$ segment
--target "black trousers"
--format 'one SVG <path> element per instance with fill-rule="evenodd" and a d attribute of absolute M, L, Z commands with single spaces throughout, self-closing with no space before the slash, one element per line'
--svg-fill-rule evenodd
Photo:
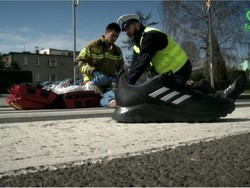
<path fill-rule="evenodd" d="M 190 61 L 188 60 L 182 68 L 174 74 L 175 78 L 176 81 L 181 84 L 186 85 L 187 82 L 191 75 L 192 71 L 192 66 Z M 199 91 L 203 93 L 204 94 L 211 94 L 215 95 L 216 93 L 216 91 L 207 80 L 202 80 L 200 85 L 199 86 L 195 86 L 194 88 Z"/>
<path fill-rule="evenodd" d="M 190 61 L 188 59 L 187 61 L 182 68 L 175 73 L 174 72 L 175 80 L 179 83 L 185 85 L 186 85 L 187 82 L 191 75 L 192 71 L 192 66 Z"/>

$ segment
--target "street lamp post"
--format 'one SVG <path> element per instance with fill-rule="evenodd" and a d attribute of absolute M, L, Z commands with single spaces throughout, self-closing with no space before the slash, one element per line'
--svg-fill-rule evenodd
<path fill-rule="evenodd" d="M 73 20 L 73 64 L 74 80 L 74 85 L 76 85 L 76 72 L 75 67 L 76 51 L 76 12 L 75 14 L 76 10 L 75 12 L 76 7 L 79 3 L 79 0 L 72 0 L 72 10 L 73 16 L 72 14 Z"/>
<path fill-rule="evenodd" d="M 210 7 L 209 11 L 208 15 L 209 14 L 208 18 L 209 22 L 209 53 L 210 51 L 209 55 L 210 69 L 210 74 L 211 84 L 213 88 L 214 86 L 214 78 L 213 65 L 213 61 L 212 59 L 213 53 L 212 49 L 213 51 L 212 42 L 212 28 L 211 24 L 212 26 L 211 19 L 211 9 Z"/>

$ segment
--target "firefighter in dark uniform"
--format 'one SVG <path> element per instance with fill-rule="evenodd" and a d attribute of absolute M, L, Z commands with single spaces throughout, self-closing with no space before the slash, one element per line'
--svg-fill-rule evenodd
<path fill-rule="evenodd" d="M 119 36 L 121 30 L 119 25 L 115 23 L 111 23 L 106 27 L 106 31 L 105 35 L 103 35 L 98 39 L 91 42 L 84 47 L 76 59 L 76 61 L 80 67 L 80 71 L 84 74 L 84 81 L 85 83 L 92 80 L 96 77 L 97 81 L 97 85 L 101 86 L 105 86 L 109 80 L 104 78 L 112 77 L 124 66 L 123 59 L 123 55 L 121 50 L 118 46 L 114 44 Z M 99 73 L 104 76 L 94 76 L 95 72 L 99 72 L 95 75 L 99 75 Z M 102 78 L 104 79 L 97 79 Z"/>
<path fill-rule="evenodd" d="M 105 34 L 98 39 L 91 42 L 84 47 L 81 51 L 76 59 L 76 63 L 78 63 L 80 72 L 84 75 L 84 84 L 90 81 L 95 85 L 104 93 L 111 87 L 111 83 L 116 77 L 118 72 L 124 68 L 124 64 L 122 51 L 118 46 L 114 44 L 118 37 L 121 31 L 120 26 L 116 23 L 111 23 L 107 25 Z"/>

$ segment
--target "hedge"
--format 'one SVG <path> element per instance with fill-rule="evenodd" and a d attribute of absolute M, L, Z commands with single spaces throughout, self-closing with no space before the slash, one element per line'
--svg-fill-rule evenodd
<path fill-rule="evenodd" d="M 8 94 L 7 89 L 14 84 L 27 83 L 32 83 L 32 71 L 28 71 L 14 70 L 0 70 L 0 94 Z"/>
<path fill-rule="evenodd" d="M 246 75 L 250 75 L 249 70 L 245 71 L 241 70 L 231 70 L 227 72 L 228 78 L 228 80 L 215 81 L 215 89 L 218 90 L 222 90 L 226 88 L 230 84 L 240 75 L 242 75 L 246 76 L 247 80 L 248 81 L 246 89 L 250 89 L 250 83 L 249 76 Z M 195 83 L 199 83 L 199 81 L 206 78 L 204 71 L 200 70 L 201 71 L 194 71 L 191 76 L 191 78 Z"/>

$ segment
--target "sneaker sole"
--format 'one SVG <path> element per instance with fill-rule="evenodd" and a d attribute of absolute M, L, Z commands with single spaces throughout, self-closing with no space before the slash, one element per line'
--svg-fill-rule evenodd
<path fill-rule="evenodd" d="M 222 117 L 226 117 L 228 114 L 232 113 L 235 109 L 235 105 L 223 110 L 207 112 L 203 112 L 185 111 L 180 109 L 176 109 L 170 108 L 166 106 L 153 105 L 149 104 L 141 104 L 143 105 L 139 105 L 131 107 L 125 107 L 117 106 L 112 117 L 112 119 L 116 120 L 118 122 L 130 123 L 134 123 L 165 122 L 194 122 L 192 123 L 199 122 L 209 122 L 217 120 Z"/>

